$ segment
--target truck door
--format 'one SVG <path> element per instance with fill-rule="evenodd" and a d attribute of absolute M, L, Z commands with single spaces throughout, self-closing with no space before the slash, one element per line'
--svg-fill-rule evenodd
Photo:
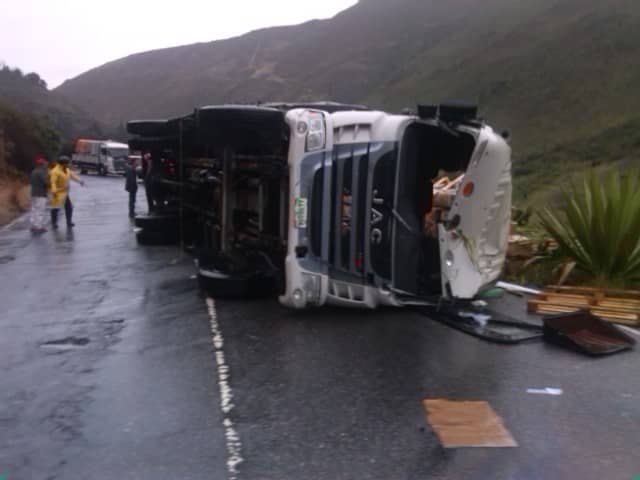
<path fill-rule="evenodd" d="M 501 136 L 496 134 L 488 127 L 483 127 L 478 136 L 475 149 L 452 206 L 444 222 L 439 224 L 438 231 L 440 246 L 442 289 L 445 296 L 465 299 L 473 298 L 482 287 L 498 278 L 503 268 L 506 253 L 510 224 L 511 202 L 511 149 Z"/>

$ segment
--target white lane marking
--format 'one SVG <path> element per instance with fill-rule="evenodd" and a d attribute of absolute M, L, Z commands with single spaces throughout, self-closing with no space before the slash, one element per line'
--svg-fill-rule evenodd
<path fill-rule="evenodd" d="M 545 388 L 531 388 L 527 389 L 527 393 L 532 394 L 537 394 L 552 395 L 556 396 L 561 395 L 563 394 L 563 390 L 561 388 L 547 387 Z"/>
<path fill-rule="evenodd" d="M 233 393 L 229 383 L 230 375 L 230 369 L 226 363 L 223 349 L 224 345 L 224 340 L 218 323 L 214 300 L 208 297 L 206 301 L 210 320 L 212 338 L 217 366 L 218 379 L 221 401 L 221 407 L 223 414 L 223 423 L 226 442 L 227 454 L 227 462 L 228 480 L 237 480 L 238 470 L 238 465 L 244 461 L 241 455 L 242 445 L 239 436 L 230 417 L 230 413 L 234 407 L 233 400 Z"/>

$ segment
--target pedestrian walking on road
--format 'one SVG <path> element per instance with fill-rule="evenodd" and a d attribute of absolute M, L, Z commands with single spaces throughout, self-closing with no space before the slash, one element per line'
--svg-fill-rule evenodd
<path fill-rule="evenodd" d="M 135 214 L 135 205 L 138 186 L 137 184 L 137 180 L 136 163 L 135 158 L 129 158 L 129 162 L 125 167 L 125 189 L 129 194 L 129 218 L 134 218 Z"/>
<path fill-rule="evenodd" d="M 43 157 L 39 156 L 34 160 L 35 167 L 31 174 L 30 180 L 31 186 L 31 211 L 30 216 L 31 232 L 35 234 L 40 234 L 46 232 L 45 223 L 49 182 L 47 160 Z"/>
<path fill-rule="evenodd" d="M 69 181 L 72 180 L 84 186 L 84 182 L 69 168 L 70 159 L 66 156 L 61 156 L 58 161 L 58 165 L 51 169 L 50 174 L 51 210 L 51 221 L 53 230 L 58 228 L 58 219 L 59 209 L 64 206 L 67 227 L 71 228 L 75 225 L 72 221 L 73 209 L 73 205 L 69 197 Z"/>

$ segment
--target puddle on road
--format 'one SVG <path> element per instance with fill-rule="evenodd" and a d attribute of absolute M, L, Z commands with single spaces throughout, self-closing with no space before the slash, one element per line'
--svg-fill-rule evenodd
<path fill-rule="evenodd" d="M 10 262 L 15 260 L 15 257 L 10 255 L 6 255 L 4 256 L 0 256 L 0 264 L 6 264 Z"/>
<path fill-rule="evenodd" d="M 52 340 L 41 344 L 40 347 L 48 350 L 65 351 L 77 349 L 86 347 L 90 342 L 89 338 L 83 337 L 67 337 L 63 339 Z"/>

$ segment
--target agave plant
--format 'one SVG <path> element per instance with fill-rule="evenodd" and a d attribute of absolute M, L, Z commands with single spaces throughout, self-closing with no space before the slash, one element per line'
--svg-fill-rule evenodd
<path fill-rule="evenodd" d="M 559 245 L 559 254 L 576 263 L 576 267 L 588 276 L 589 282 L 599 287 L 631 287 L 640 285 L 640 168 L 623 174 L 614 170 L 602 176 L 593 170 L 585 176 L 581 183 L 575 183 L 562 192 L 563 202 L 558 209 L 545 208 L 540 215 L 543 226 Z"/>

